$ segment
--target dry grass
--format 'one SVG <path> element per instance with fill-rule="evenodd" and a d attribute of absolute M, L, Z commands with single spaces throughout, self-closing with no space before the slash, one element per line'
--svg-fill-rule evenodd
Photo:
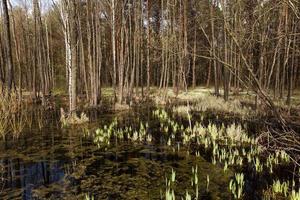
<path fill-rule="evenodd" d="M 203 112 L 211 110 L 228 113 L 235 114 L 242 116 L 246 116 L 250 115 L 251 111 L 251 110 L 242 106 L 239 100 L 228 101 L 224 101 L 224 99 L 209 95 L 209 96 L 202 98 L 201 97 L 193 107 L 193 110 L 199 111 L 203 111 Z"/>
<path fill-rule="evenodd" d="M 82 112 L 79 118 L 76 113 L 69 114 L 65 113 L 63 109 L 61 107 L 61 113 L 60 122 L 61 122 L 63 127 L 66 127 L 70 125 L 78 125 L 83 124 L 89 122 L 89 118 L 87 117 L 85 113 Z"/>
<path fill-rule="evenodd" d="M 223 98 L 214 96 L 211 94 L 213 90 L 202 88 L 198 88 L 185 93 L 183 93 L 177 96 L 177 99 L 182 101 L 191 102 L 192 102 L 190 106 L 178 106 L 174 108 L 174 111 L 180 114 L 185 114 L 191 111 L 191 110 L 195 111 L 199 111 L 203 112 L 210 111 L 224 112 L 241 116 L 241 117 L 245 117 L 250 115 L 253 113 L 251 109 L 246 107 L 242 106 L 240 100 L 233 100 L 225 101 Z"/>
<path fill-rule="evenodd" d="M 4 87 L 0 86 L 0 134 L 4 139 L 9 132 L 11 132 L 12 133 L 14 137 L 19 137 L 25 126 L 24 113 L 25 112 L 21 107 L 17 99 L 17 94 L 14 92 L 8 93 L 8 92 Z"/>

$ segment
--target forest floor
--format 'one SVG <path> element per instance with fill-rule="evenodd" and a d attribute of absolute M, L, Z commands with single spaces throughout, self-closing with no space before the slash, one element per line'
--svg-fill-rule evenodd
<path fill-rule="evenodd" d="M 244 109 L 248 109 L 249 113 L 254 111 L 260 114 L 266 113 L 264 107 L 262 103 L 258 102 L 259 109 L 255 109 L 256 101 L 256 95 L 251 91 L 243 90 L 238 93 L 234 94 L 232 91 L 228 102 L 225 102 L 222 97 L 223 93 L 223 89 L 220 89 L 220 96 L 216 97 L 214 94 L 214 87 L 198 87 L 189 89 L 185 92 L 180 92 L 179 91 L 177 95 L 172 88 L 163 89 L 161 90 L 156 87 L 150 87 L 150 100 L 154 101 L 158 105 L 165 105 L 170 103 L 179 102 L 187 104 L 188 103 L 193 104 L 197 103 L 201 103 L 203 107 L 209 106 L 209 109 L 215 109 L 229 113 L 232 112 L 244 112 L 243 108 Z M 286 93 L 283 98 L 272 98 L 275 105 L 282 111 L 284 115 L 289 116 L 300 117 L 300 96 L 300 89 L 294 91 L 292 98 L 291 106 L 290 107 L 286 105 Z M 68 100 L 66 92 L 60 89 L 57 89 L 53 91 L 50 101 L 60 102 L 59 103 L 62 107 L 67 107 Z M 102 99 L 111 103 L 113 102 L 113 87 L 103 87 L 101 93 Z M 134 103 L 139 103 L 143 102 L 148 99 L 146 94 L 145 89 L 139 88 L 138 92 L 140 97 L 134 97 L 133 99 Z M 79 104 L 82 109 L 89 107 L 85 102 L 84 97 L 79 97 Z M 22 93 L 24 101 L 28 101 L 31 97 L 30 93 L 26 91 Z M 300 118 L 299 119 L 300 124 Z"/>
<path fill-rule="evenodd" d="M 182 100 L 195 101 L 200 98 L 201 98 L 214 95 L 214 88 L 212 87 L 199 87 L 188 89 L 188 91 L 184 92 L 179 92 L 177 95 L 171 87 L 165 90 L 164 89 L 160 90 L 156 87 L 151 87 L 150 89 L 150 93 L 152 98 L 159 97 L 165 97 L 165 99 L 175 99 Z M 229 100 L 235 100 L 246 101 L 254 103 L 255 102 L 256 94 L 251 91 L 244 90 L 242 91 L 241 91 L 237 94 L 231 94 Z M 300 88 L 299 90 L 295 90 L 292 97 L 292 106 L 296 108 L 296 107 L 300 108 Z M 102 96 L 105 98 L 112 97 L 113 95 L 113 88 L 109 87 L 106 87 L 102 89 Z M 285 93 L 283 98 L 279 98 L 273 99 L 274 103 L 279 106 L 284 106 L 285 104 L 286 95 Z M 224 90 L 220 89 L 220 98 L 223 94 L 223 91 Z M 140 87 L 139 92 L 142 93 L 142 89 Z"/>

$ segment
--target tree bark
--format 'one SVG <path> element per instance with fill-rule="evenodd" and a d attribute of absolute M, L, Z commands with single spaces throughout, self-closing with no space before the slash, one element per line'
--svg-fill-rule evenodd
<path fill-rule="evenodd" d="M 11 33 L 10 22 L 10 18 L 8 9 L 8 5 L 7 0 L 3 0 L 3 10 L 4 24 L 5 28 L 4 29 L 5 35 L 6 53 L 7 59 L 6 57 L 7 73 L 6 77 L 7 79 L 7 88 L 9 92 L 11 92 L 13 83 L 13 63 L 12 52 Z"/>

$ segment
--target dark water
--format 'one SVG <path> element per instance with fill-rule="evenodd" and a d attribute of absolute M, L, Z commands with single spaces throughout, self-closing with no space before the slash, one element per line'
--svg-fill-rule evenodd
<path fill-rule="evenodd" d="M 27 128 L 24 134 L 17 140 L 2 141 L 0 145 L 1 183 L 0 199 L 84 199 L 86 194 L 92 195 L 97 199 L 163 199 L 165 191 L 165 178 L 170 175 L 172 167 L 176 172 L 176 196 L 184 197 L 187 189 L 190 194 L 194 193 L 191 183 L 192 167 L 198 166 L 199 176 L 199 190 L 201 199 L 231 199 L 228 189 L 228 182 L 233 173 L 229 169 L 225 174 L 222 168 L 213 165 L 203 158 L 192 155 L 187 155 L 186 149 L 176 152 L 166 146 L 164 139 L 158 129 L 159 123 L 152 118 L 152 108 L 145 108 L 134 111 L 121 112 L 117 114 L 106 112 L 94 112 L 88 113 L 93 122 L 86 125 L 69 128 L 60 128 L 57 112 L 49 112 L 43 113 L 44 123 L 42 129 L 38 128 L 36 116 L 33 117 L 33 124 L 31 129 Z M 135 127 L 139 126 L 140 121 L 149 122 L 151 131 L 155 139 L 151 144 L 139 143 L 135 144 L 127 141 L 112 142 L 109 146 L 99 148 L 93 143 L 93 139 L 85 134 L 88 132 L 93 133 L 97 128 L 109 123 L 116 117 L 120 126 L 130 126 Z M 206 192 L 206 178 L 208 174 L 210 178 L 209 192 Z"/>

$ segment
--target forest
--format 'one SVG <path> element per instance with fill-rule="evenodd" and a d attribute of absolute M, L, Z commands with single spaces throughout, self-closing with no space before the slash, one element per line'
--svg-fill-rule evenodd
<path fill-rule="evenodd" d="M 81 199 L 85 200 L 104 199 L 153 199 L 168 200 L 233 199 L 300 200 L 300 0 L 295 0 L 0 0 L 0 199 Z"/>

